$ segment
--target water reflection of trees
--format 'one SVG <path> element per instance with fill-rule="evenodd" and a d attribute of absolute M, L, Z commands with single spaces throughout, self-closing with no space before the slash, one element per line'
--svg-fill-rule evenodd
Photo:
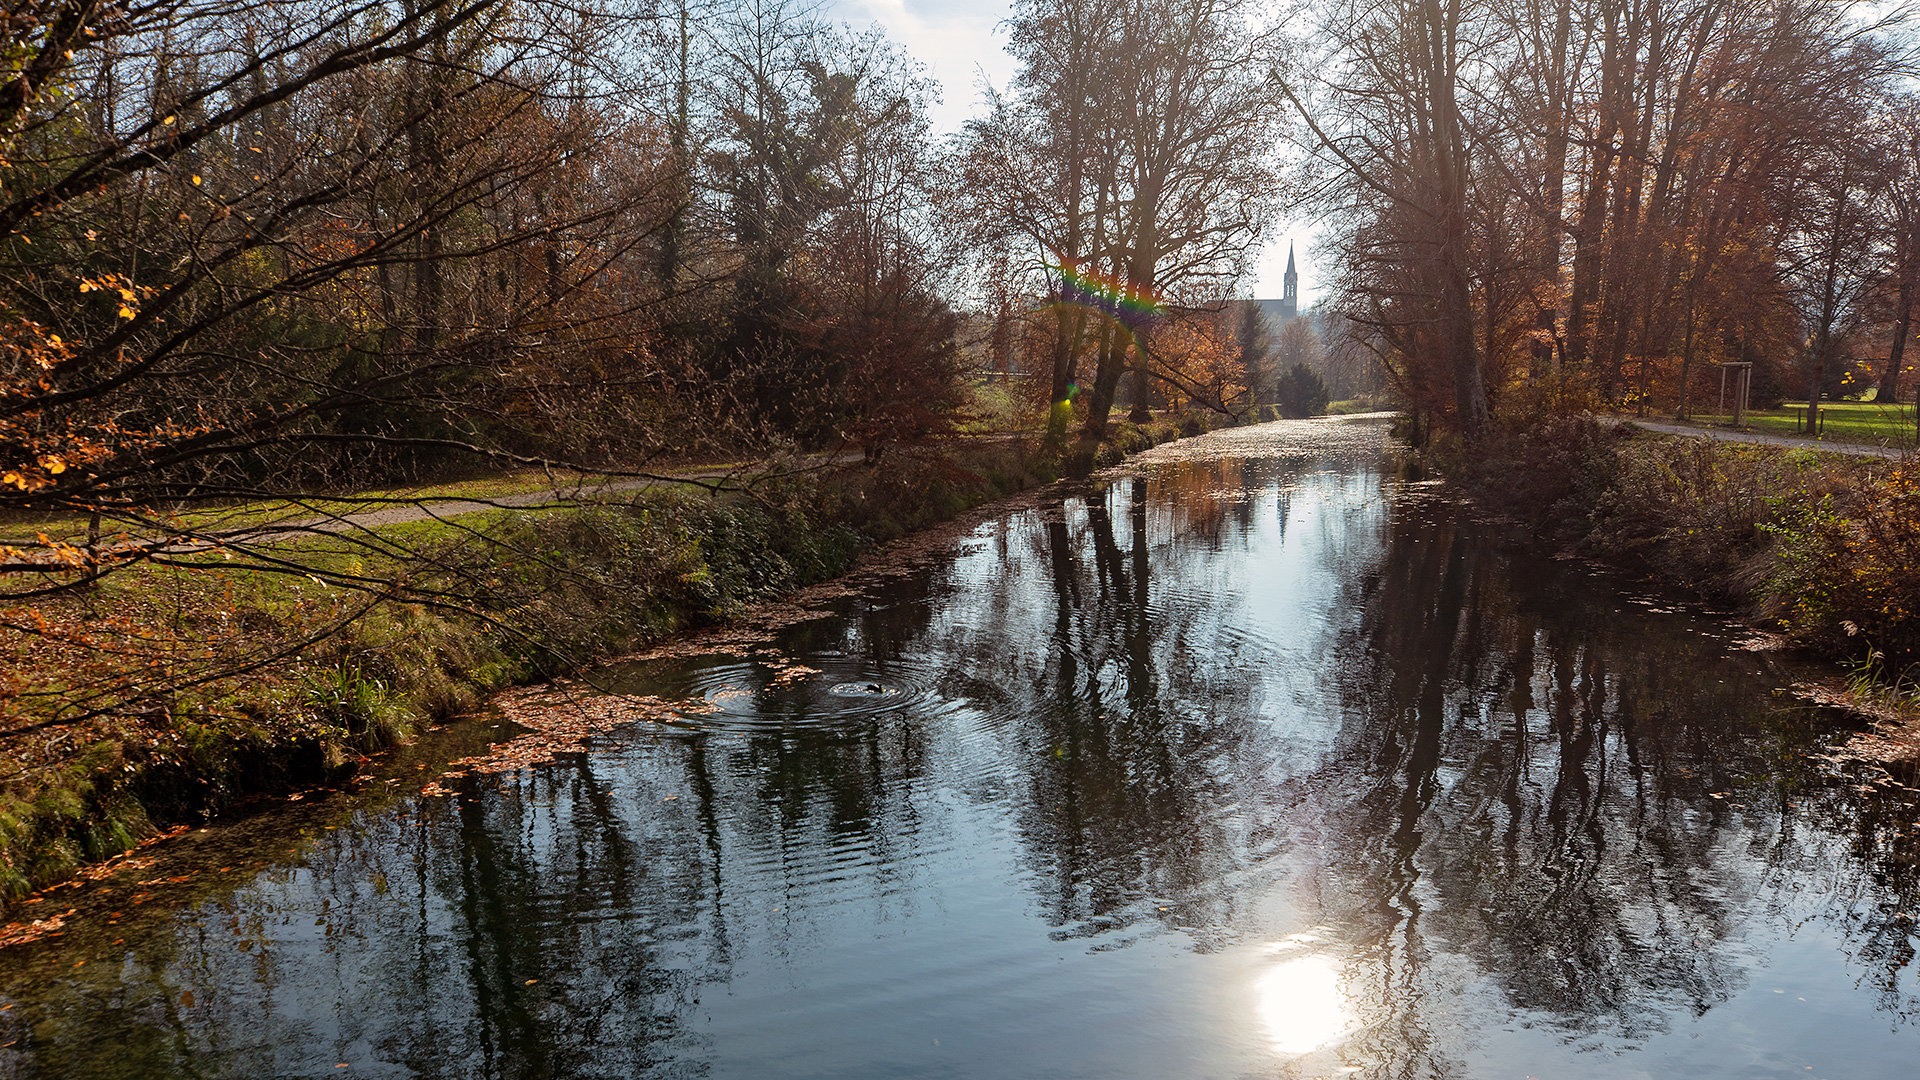
<path fill-rule="evenodd" d="M 18 1075 L 123 1077 L 320 1075 L 341 1061 L 394 1068 L 416 1077 L 634 1076 L 661 1060 L 663 1044 L 676 1040 L 699 984 L 713 977 L 705 941 L 711 937 L 695 821 L 685 815 L 644 814 L 583 756 L 524 774 L 498 791 L 460 797 L 413 817 L 374 816 L 331 833 L 308 849 L 302 867 L 277 870 L 177 920 L 172 932 L 148 937 L 97 979 L 71 981 L 69 998 L 38 996 L 33 1050 Z"/>
<path fill-rule="evenodd" d="M 1248 789 L 1264 787 L 1260 758 L 1269 751 L 1261 697 L 1273 688 L 1233 645 L 1234 636 L 1260 621 L 1231 582 L 1253 541 L 1256 508 L 1302 476 L 1304 463 L 1233 463 L 1224 477 L 1217 466 L 1189 463 L 1068 496 L 1042 510 L 1022 559 L 1005 568 L 1004 587 L 1028 590 L 1008 621 L 990 630 L 1003 643 L 1025 642 L 1019 658 L 988 668 L 1004 686 L 993 705 L 1020 780 L 1019 834 L 1039 890 L 1043 915 L 1060 936 L 1102 935 L 1164 906 L 1184 923 L 1218 927 L 1228 920 L 1233 900 L 1232 874 L 1269 853 L 1279 838 L 1278 807 Z"/>
<path fill-rule="evenodd" d="M 1042 883 L 1044 915 L 1054 925 L 1104 917 L 1147 896 L 1175 897 L 1206 878 L 1205 856 L 1212 845 L 1200 807 L 1211 793 L 1207 778 L 1187 766 L 1207 749 L 1198 742 L 1212 733 L 1187 728 L 1160 695 L 1164 648 L 1180 632 L 1178 608 L 1155 604 L 1143 480 L 1126 484 L 1127 544 L 1123 551 L 1104 490 L 1087 496 L 1078 522 L 1065 502 L 1049 509 L 1043 536 L 1053 630 L 1014 709 L 1025 793 L 1020 802 L 1020 834 Z"/>
<path fill-rule="evenodd" d="M 1203 949 L 1273 932 L 1247 910 L 1263 888 L 1294 887 L 1339 941 L 1368 1015 L 1347 1056 L 1376 1076 L 1442 1076 L 1466 1072 L 1452 989 L 1470 982 L 1566 1031 L 1645 1035 L 1740 990 L 1748 960 L 1728 945 L 1760 902 L 1834 924 L 1891 1015 L 1912 1016 L 1913 919 L 1920 909 L 1912 810 L 1891 794 L 1809 782 L 1798 755 L 1810 728 L 1765 706 L 1719 645 L 1684 618 L 1621 619 L 1609 593 L 1498 551 L 1483 528 L 1436 504 L 1382 505 L 1371 474 L 1272 460 L 1222 473 L 1197 462 L 1073 494 L 989 532 L 950 570 L 930 570 L 862 603 L 846 618 L 796 626 L 784 650 L 913 676 L 935 704 L 850 723 L 691 735 L 562 760 L 408 814 L 376 813 L 310 842 L 300 866 L 275 871 L 141 939 L 118 965 L 0 972 L 19 1007 L 0 1027 L 27 1040 L 0 1060 L 0 1075 L 92 1077 L 330 1073 L 335 1061 L 370 1056 L 415 1076 L 695 1076 L 703 1069 L 696 1003 L 739 964 L 806 937 L 810 905 L 855 898 L 869 927 L 906 916 L 942 885 L 923 850 L 949 791 L 1008 819 L 1041 918 L 1056 937 L 1125 940 L 1124 928 L 1165 917 Z M 1346 581 L 1327 630 L 1287 639 L 1272 595 L 1243 584 L 1250 563 L 1304 547 L 1291 593 Z M 1282 717 L 1320 716 L 1309 753 Z M 1365 515 L 1354 529 L 1315 509 Z"/>
<path fill-rule="evenodd" d="M 1774 862 L 1807 858 L 1791 836 L 1800 800 L 1823 801 L 1833 793 L 1806 792 L 1794 754 L 1810 733 L 1755 695 L 1756 679 L 1733 677 L 1721 643 L 1683 618 L 1627 620 L 1612 615 L 1607 595 L 1572 576 L 1506 556 L 1458 512 L 1438 505 L 1394 515 L 1380 568 L 1356 590 L 1363 618 L 1339 647 L 1345 662 L 1335 678 L 1345 723 L 1324 778 L 1340 794 L 1323 799 L 1331 850 L 1329 916 L 1350 932 L 1362 969 L 1382 972 L 1371 1036 L 1357 1052 L 1383 1075 L 1443 1075 L 1457 1070 L 1435 1057 L 1430 1008 L 1465 978 L 1436 958 L 1462 956 L 1512 1004 L 1574 1031 L 1641 1037 L 1664 1028 L 1672 1016 L 1702 1014 L 1742 986 L 1745 959 L 1727 945 L 1741 913 L 1770 883 L 1726 849 L 1766 848 Z M 1859 860 L 1815 856 L 1845 879 L 1865 882 Z M 1910 954 L 1894 948 L 1883 957 L 1903 965 Z"/>

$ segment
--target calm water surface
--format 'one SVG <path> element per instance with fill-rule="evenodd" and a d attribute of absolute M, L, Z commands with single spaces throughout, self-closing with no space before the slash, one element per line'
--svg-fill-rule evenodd
<path fill-rule="evenodd" d="M 1525 559 L 1426 486 L 1392 478 L 1377 423 L 1325 421 L 1268 425 L 1166 447 L 1120 473 L 993 518 L 928 567 L 791 630 L 762 653 L 628 665 L 605 674 L 626 689 L 700 704 L 678 722 L 624 728 L 553 764 L 501 777 L 465 777 L 449 799 L 410 794 L 492 729 L 473 725 L 405 752 L 361 794 L 311 799 L 169 845 L 152 865 L 43 901 L 75 912 L 63 937 L 0 954 L 0 1075 L 24 1077 L 1514 1077 L 1914 1077 L 1920 1057 L 1914 972 L 1917 816 L 1905 790 L 1819 761 L 1834 725 L 1774 691 L 1793 676 L 1734 646 L 1721 624 L 1624 593 L 1572 566 Z"/>

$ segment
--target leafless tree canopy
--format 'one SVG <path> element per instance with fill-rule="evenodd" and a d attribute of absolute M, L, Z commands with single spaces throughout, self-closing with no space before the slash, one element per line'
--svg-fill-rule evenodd
<path fill-rule="evenodd" d="M 1896 344 L 1909 332 L 1912 268 L 1900 238 L 1898 180 L 1914 159 L 1896 133 L 1913 108 L 1894 93 L 1915 71 L 1905 13 L 1819 0 L 1754 5 L 1712 0 L 1339 0 L 1314 20 L 1303 60 L 1278 77 L 1312 132 L 1304 145 L 1317 167 L 1316 210 L 1338 225 L 1339 300 L 1355 339 L 1379 354 L 1415 411 L 1472 434 L 1511 388 L 1544 378 L 1572 381 L 1605 401 L 1690 411 L 1705 368 L 1716 361 L 1758 362 L 1772 394 L 1818 389 L 1873 322 L 1897 322 Z"/>
<path fill-rule="evenodd" d="M 1154 322 L 1186 309 L 1216 307 L 1230 292 L 1278 208 L 1277 140 L 1282 102 L 1267 77 L 1282 47 L 1277 31 L 1256 21 L 1256 6 L 1236 0 L 1183 0 L 1173 3 L 1036 0 L 1016 5 L 1009 48 L 1024 64 L 1018 79 L 967 130 L 954 165 L 953 214 L 968 225 L 967 242 L 991 273 L 998 296 L 1025 296 L 1024 306 L 1044 325 L 1054 437 L 1062 436 L 1073 392 L 1084 385 L 1086 431 L 1094 439 L 1103 433 L 1124 373 L 1132 370 L 1135 419 L 1144 418 L 1153 376 L 1178 381 L 1180 365 L 1156 361 Z M 1113 301 L 1109 310 L 1088 301 L 1090 293 Z"/>
<path fill-rule="evenodd" d="M 184 501 L 367 484 L 438 473 L 475 458 L 637 469 L 659 455 L 748 446 L 879 446 L 950 430 L 965 404 L 956 307 L 978 308 L 993 366 L 1027 374 L 1059 440 L 1076 415 L 1097 440 L 1117 401 L 1246 410 L 1264 391 L 1220 312 L 1282 209 L 1321 216 L 1343 330 L 1328 356 L 1372 355 L 1416 413 L 1469 434 L 1482 430 L 1517 386 L 1553 379 L 1604 399 L 1686 412 L 1714 362 L 1755 361 L 1770 392 L 1812 394 L 1872 352 L 1884 396 L 1899 392 L 1916 296 L 1912 49 L 1903 18 L 1828 0 L 1326 0 L 1280 26 L 1248 0 L 1021 0 L 1006 30 L 1020 73 L 943 149 L 925 119 L 933 90 L 915 61 L 878 33 L 836 28 L 790 0 L 643 6 L 539 0 L 21 1 L 0 32 L 0 510 L 93 512 L 136 518 Z"/>

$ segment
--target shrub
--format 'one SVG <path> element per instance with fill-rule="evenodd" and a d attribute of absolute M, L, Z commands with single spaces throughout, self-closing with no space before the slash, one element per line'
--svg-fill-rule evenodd
<path fill-rule="evenodd" d="M 1920 469 L 1903 466 L 1891 470 L 1821 454 L 1689 439 L 1635 438 L 1585 416 L 1563 416 L 1542 409 L 1531 426 L 1498 428 L 1468 448 L 1456 442 L 1435 446 L 1432 460 L 1479 503 L 1524 523 L 1526 533 L 1551 548 L 1639 570 L 1691 594 L 1747 608 L 1748 615 L 1777 621 L 1792 640 L 1836 657 L 1859 660 L 1875 652 L 1881 670 L 1898 677 L 1920 658 Z"/>
<path fill-rule="evenodd" d="M 410 712 L 405 703 L 396 698 L 384 681 L 366 674 L 360 668 L 343 666 L 306 672 L 301 681 L 301 692 L 307 707 L 319 720 L 347 732 L 360 750 L 373 750 L 405 741 L 412 731 Z"/>
<path fill-rule="evenodd" d="M 1878 662 L 1881 670 L 1898 676 L 1920 661 L 1920 474 L 1912 464 L 1903 464 L 1849 492 L 1828 493 L 1807 503 L 1778 528 L 1782 552 L 1779 571 L 1769 584 L 1779 598 L 1782 618 L 1793 637 L 1831 653 Z"/>
<path fill-rule="evenodd" d="M 1276 382 L 1276 397 L 1279 410 L 1283 416 L 1290 418 L 1303 418 L 1325 414 L 1330 395 L 1323 378 L 1304 363 L 1296 363 L 1281 374 Z"/>
<path fill-rule="evenodd" d="M 1551 417 L 1533 427 L 1492 431 L 1471 448 L 1456 442 L 1444 442 L 1432 449 L 1439 468 L 1483 504 L 1526 523 L 1534 535 L 1557 547 L 1571 547 L 1586 539 L 1595 529 L 1595 510 L 1617 483 L 1620 469 L 1619 434 L 1588 417 Z"/>

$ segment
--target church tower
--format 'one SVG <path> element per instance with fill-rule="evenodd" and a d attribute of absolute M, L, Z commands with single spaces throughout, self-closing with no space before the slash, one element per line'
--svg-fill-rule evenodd
<path fill-rule="evenodd" d="M 1283 278 L 1283 293 L 1281 301 L 1282 320 L 1295 318 L 1298 313 L 1298 276 L 1295 264 L 1293 246 L 1290 241 L 1288 262 Z"/>

